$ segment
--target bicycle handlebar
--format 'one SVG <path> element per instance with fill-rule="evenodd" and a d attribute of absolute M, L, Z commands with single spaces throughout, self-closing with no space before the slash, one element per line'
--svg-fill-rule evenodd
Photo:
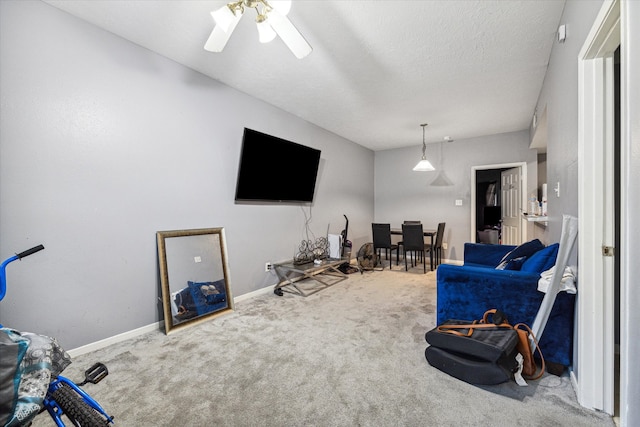
<path fill-rule="evenodd" d="M 37 246 L 17 254 L 17 257 L 20 259 L 27 256 L 31 255 L 39 251 L 44 249 L 44 246 L 41 244 Z"/>
<path fill-rule="evenodd" d="M 15 255 L 7 259 L 0 264 L 0 302 L 6 294 L 6 266 L 10 263 L 14 261 L 30 255 L 44 249 L 44 246 L 41 244 Z"/>

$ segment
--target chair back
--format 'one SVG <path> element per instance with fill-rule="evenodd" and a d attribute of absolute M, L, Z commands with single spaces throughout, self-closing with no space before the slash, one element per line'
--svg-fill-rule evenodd
<path fill-rule="evenodd" d="M 442 247 L 445 224 L 444 222 L 438 224 L 438 225 L 435 242 L 435 248 L 440 248 Z"/>
<path fill-rule="evenodd" d="M 408 251 L 419 250 L 424 251 L 424 239 L 423 228 L 422 224 L 402 224 L 402 229 L 403 243 L 404 249 Z"/>
<path fill-rule="evenodd" d="M 406 220 L 402 223 L 405 224 L 421 224 L 421 221 L 417 220 L 417 221 L 410 220 Z M 398 244 L 403 246 L 403 242 L 401 239 L 398 243 Z"/>
<path fill-rule="evenodd" d="M 391 228 L 389 223 L 372 223 L 372 227 L 373 241 L 374 248 L 391 248 L 392 245 L 391 240 Z"/>

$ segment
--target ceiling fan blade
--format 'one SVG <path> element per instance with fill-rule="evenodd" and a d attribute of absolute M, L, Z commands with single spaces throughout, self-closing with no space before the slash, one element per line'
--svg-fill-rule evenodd
<path fill-rule="evenodd" d="M 215 25 L 215 26 L 204 46 L 204 49 L 211 52 L 222 52 L 235 28 L 239 21 L 242 15 L 238 14 L 229 24 L 228 30 L 226 32 L 222 29 L 220 25 Z"/>
<path fill-rule="evenodd" d="M 227 32 L 233 21 L 237 16 L 235 11 L 231 9 L 227 4 L 219 9 L 211 12 L 210 13 L 214 20 L 216 25 L 220 27 L 226 32 Z M 242 13 L 239 10 L 238 13 Z"/>
<path fill-rule="evenodd" d="M 282 40 L 298 59 L 301 59 L 308 55 L 312 51 L 311 47 L 287 17 L 283 16 L 274 9 L 268 13 L 268 22 Z"/>
<path fill-rule="evenodd" d="M 292 1 L 290 0 L 269 0 L 269 5 L 279 13 L 284 16 L 286 16 L 289 12 L 291 8 Z"/>

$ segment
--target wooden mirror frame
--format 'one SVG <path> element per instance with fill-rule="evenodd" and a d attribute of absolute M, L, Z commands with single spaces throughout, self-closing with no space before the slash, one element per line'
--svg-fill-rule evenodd
<path fill-rule="evenodd" d="M 197 324 L 233 310 L 233 299 L 230 288 L 225 235 L 223 228 L 160 231 L 156 232 L 165 327 L 165 333 L 169 334 L 173 330 Z M 187 244 L 183 241 L 176 248 L 172 239 L 203 236 L 205 240 L 199 238 L 197 243 L 191 243 L 187 250 L 179 254 L 173 253 Z M 197 268 L 188 269 L 190 263 L 199 264 Z M 207 235 L 211 237 L 213 245 L 208 245 Z M 175 269 L 170 280 L 171 263 Z M 178 306 L 178 301 L 186 301 Z M 182 316 L 183 320 L 178 320 L 177 316 Z"/>

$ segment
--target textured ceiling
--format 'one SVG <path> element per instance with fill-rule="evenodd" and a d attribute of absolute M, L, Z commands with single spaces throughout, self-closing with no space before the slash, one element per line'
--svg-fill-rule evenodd
<path fill-rule="evenodd" d="M 314 49 L 305 59 L 298 60 L 278 38 L 268 44 L 258 43 L 253 10 L 247 10 L 222 53 L 209 53 L 202 48 L 214 25 L 210 13 L 225 3 L 220 1 L 125 0 L 44 0 L 49 4 L 293 114 L 343 137 L 374 150 L 422 145 L 421 123 L 427 123 L 427 142 L 441 141 L 444 136 L 460 139 L 527 129 L 541 88 L 565 1 L 466 0 L 460 1 L 396 1 L 294 0 L 289 18 Z"/>

